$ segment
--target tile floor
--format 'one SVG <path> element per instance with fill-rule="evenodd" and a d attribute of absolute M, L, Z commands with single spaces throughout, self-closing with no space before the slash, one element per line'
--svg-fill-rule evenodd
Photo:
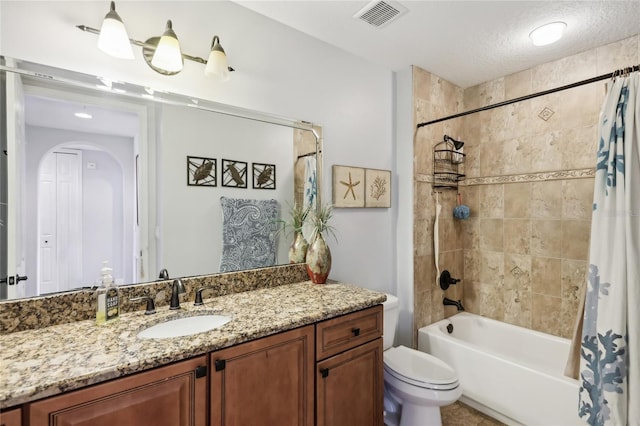
<path fill-rule="evenodd" d="M 504 426 L 504 424 L 466 405 L 459 402 L 441 408 L 442 424 L 444 426 Z"/>

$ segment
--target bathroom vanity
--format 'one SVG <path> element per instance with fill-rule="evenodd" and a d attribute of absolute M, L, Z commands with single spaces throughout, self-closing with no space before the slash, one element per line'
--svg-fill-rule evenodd
<path fill-rule="evenodd" d="M 383 425 L 382 333 L 382 305 L 386 295 L 347 284 L 315 285 L 307 281 L 229 294 L 205 300 L 204 307 L 193 307 L 193 300 L 183 301 L 179 313 L 160 306 L 157 314 L 146 316 L 140 311 L 124 314 L 117 323 L 99 327 L 89 320 L 0 335 L 2 351 L 0 366 L 0 423 L 6 425 L 87 424 L 216 425 L 315 425 Z M 137 333 L 155 324 L 179 317 L 204 315 L 213 313 L 231 316 L 231 322 L 208 332 L 168 339 L 142 339 Z"/>

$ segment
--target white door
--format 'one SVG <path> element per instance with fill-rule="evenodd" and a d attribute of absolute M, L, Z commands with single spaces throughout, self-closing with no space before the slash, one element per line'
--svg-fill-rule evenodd
<path fill-rule="evenodd" d="M 21 78 L 18 74 L 7 72 L 6 77 L 7 173 L 7 294 L 8 299 L 24 297 L 26 293 L 27 278 L 26 273 L 26 248 L 25 239 L 26 231 L 24 218 L 25 206 L 25 130 L 24 93 Z"/>
<path fill-rule="evenodd" d="M 82 156 L 80 150 L 58 149 L 48 154 L 44 157 L 40 166 L 38 180 L 38 274 L 37 279 L 39 294 L 63 291 L 81 286 L 82 266 Z"/>

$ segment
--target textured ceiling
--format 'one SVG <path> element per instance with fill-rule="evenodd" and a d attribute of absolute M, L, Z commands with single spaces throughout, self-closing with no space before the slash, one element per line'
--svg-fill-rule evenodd
<path fill-rule="evenodd" d="M 369 3 L 368 1 L 285 1 L 275 0 L 255 1 L 235 0 L 236 3 L 390 70 L 397 71 L 415 65 L 434 73 L 464 88 L 610 43 L 640 33 L 640 0 L 624 1 L 400 1 L 401 5 L 409 9 L 408 13 L 379 29 L 353 18 L 354 14 Z M 538 47 L 532 45 L 527 35 L 536 27 L 554 21 L 565 21 L 568 26 L 563 39 L 553 45 Z"/>

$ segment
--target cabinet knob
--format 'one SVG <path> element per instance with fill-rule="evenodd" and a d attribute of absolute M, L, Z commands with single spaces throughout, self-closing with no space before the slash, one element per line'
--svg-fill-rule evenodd
<path fill-rule="evenodd" d="M 353 327 L 352 332 L 354 336 L 359 336 L 360 334 L 360 328 L 354 328 Z"/>
<path fill-rule="evenodd" d="M 321 376 L 322 378 L 326 378 L 329 374 L 329 369 L 327 368 L 324 368 L 320 369 Z"/>
<path fill-rule="evenodd" d="M 225 369 L 226 365 L 226 361 L 224 360 L 216 360 L 215 363 L 215 371 L 221 371 Z"/>

